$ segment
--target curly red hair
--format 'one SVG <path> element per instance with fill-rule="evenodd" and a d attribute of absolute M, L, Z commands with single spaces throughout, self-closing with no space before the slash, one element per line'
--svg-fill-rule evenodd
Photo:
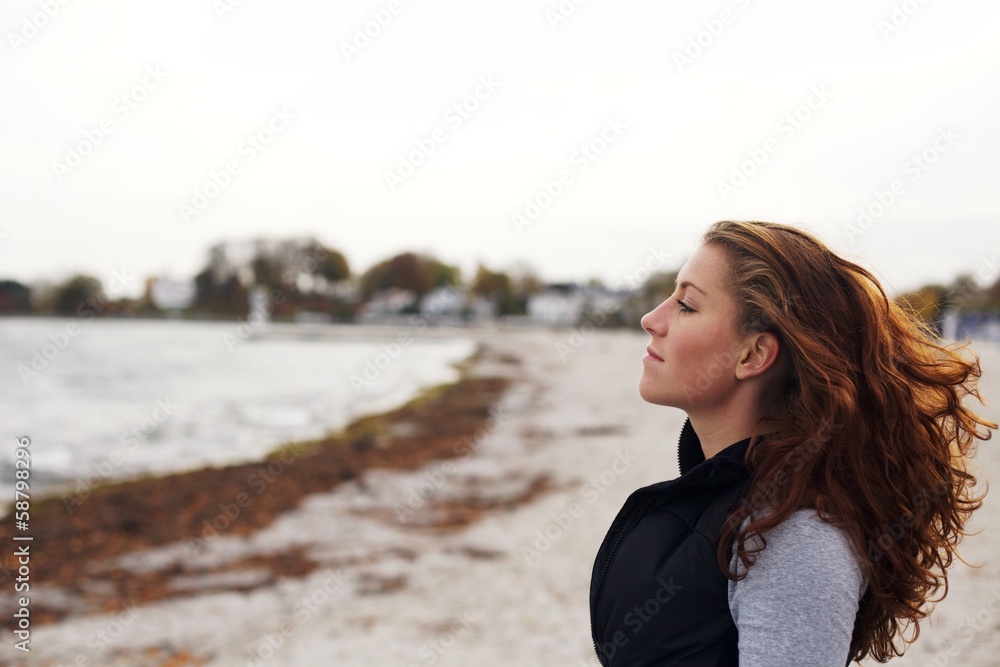
<path fill-rule="evenodd" d="M 965 462 L 975 451 L 975 439 L 988 440 L 998 425 L 973 413 L 962 401 L 969 394 L 982 401 L 976 385 L 982 373 L 976 355 L 962 356 L 966 346 L 944 346 L 927 324 L 889 298 L 872 272 L 835 254 L 812 234 L 794 227 L 766 222 L 721 221 L 708 228 L 702 240 L 727 250 L 730 289 L 739 305 L 737 324 L 741 335 L 768 330 L 779 338 L 786 372 L 781 389 L 782 400 L 758 421 L 746 459 L 752 475 L 742 503 L 730 516 L 720 536 L 718 562 L 731 580 L 742 577 L 729 569 L 728 555 L 734 552 L 746 568 L 765 545 L 764 534 L 802 507 L 809 507 L 845 531 L 861 560 L 868 583 L 858 611 L 849 655 L 857 661 L 870 657 L 882 663 L 901 653 L 919 634 L 919 622 L 930 613 L 931 604 L 947 595 L 947 576 L 971 513 L 981 506 L 983 496 Z"/>

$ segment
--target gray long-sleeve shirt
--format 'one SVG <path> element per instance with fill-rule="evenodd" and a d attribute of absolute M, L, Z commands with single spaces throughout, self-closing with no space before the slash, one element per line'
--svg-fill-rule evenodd
<path fill-rule="evenodd" d="M 739 667 L 843 667 L 847 662 L 855 617 L 866 582 L 858 557 L 842 530 L 822 520 L 813 509 L 803 509 L 795 512 L 778 526 L 764 534 L 766 544 L 743 580 L 729 582 L 729 606 L 739 632 Z M 738 563 L 734 555 L 733 568 Z"/>

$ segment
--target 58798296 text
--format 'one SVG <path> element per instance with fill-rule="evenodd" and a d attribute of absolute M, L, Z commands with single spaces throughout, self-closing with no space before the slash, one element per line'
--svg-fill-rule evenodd
<path fill-rule="evenodd" d="M 30 443 L 30 437 L 24 436 L 16 439 L 15 458 L 15 491 L 14 516 L 16 528 L 23 533 L 29 531 L 30 513 Z M 30 590 L 30 544 L 25 544 L 33 539 L 30 535 L 19 534 L 12 536 L 15 542 L 14 559 L 18 563 L 17 574 L 14 580 L 14 589 L 16 593 L 27 594 Z M 18 640 L 14 643 L 16 649 L 30 653 L 30 598 L 25 595 L 18 598 L 14 616 L 16 625 L 13 633 Z"/>

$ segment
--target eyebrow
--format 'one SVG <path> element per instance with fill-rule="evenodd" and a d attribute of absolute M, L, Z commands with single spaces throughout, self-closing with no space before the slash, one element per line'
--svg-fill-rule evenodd
<path fill-rule="evenodd" d="M 675 277 L 675 284 L 682 288 L 690 287 L 697 290 L 707 297 L 708 295 L 704 290 L 699 287 L 688 281 L 683 281 L 678 284 Z"/>

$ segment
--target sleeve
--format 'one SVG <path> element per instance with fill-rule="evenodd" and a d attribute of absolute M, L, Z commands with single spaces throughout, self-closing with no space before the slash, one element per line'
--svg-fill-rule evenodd
<path fill-rule="evenodd" d="M 739 633 L 739 667 L 842 667 L 847 664 L 851 637 L 860 598 L 866 584 L 863 571 L 853 548 L 841 529 L 824 521 L 811 508 L 795 512 L 779 526 L 764 534 L 766 545 L 741 581 L 729 582 L 729 600 L 731 612 Z"/>

